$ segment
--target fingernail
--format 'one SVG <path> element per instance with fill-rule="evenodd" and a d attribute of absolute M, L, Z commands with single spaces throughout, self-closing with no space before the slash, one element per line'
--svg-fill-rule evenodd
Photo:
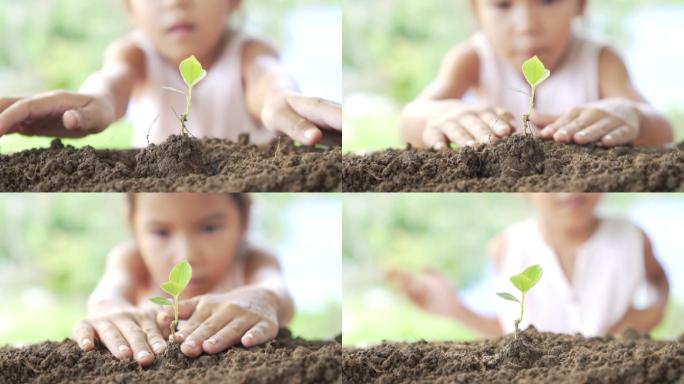
<path fill-rule="evenodd" d="M 434 150 L 441 150 L 445 148 L 446 146 L 445 144 L 440 142 L 440 143 L 435 144 L 434 148 L 436 149 Z"/>
<path fill-rule="evenodd" d="M 141 360 L 151 355 L 150 354 L 150 353 L 146 351 L 141 351 L 136 355 L 136 359 L 139 360 Z"/>
<path fill-rule="evenodd" d="M 130 351 L 129 347 L 125 345 L 120 345 L 118 348 L 119 351 L 122 352 L 126 352 Z"/>
<path fill-rule="evenodd" d="M 184 344 L 188 346 L 186 347 L 192 348 L 194 349 L 197 345 L 193 340 L 189 340 L 184 343 Z"/>
<path fill-rule="evenodd" d="M 474 140 L 470 140 L 466 142 L 466 146 L 471 146 L 475 145 L 475 141 Z"/>
<path fill-rule="evenodd" d="M 181 333 L 176 333 L 176 338 L 181 340 L 185 339 L 185 335 Z"/>
<path fill-rule="evenodd" d="M 609 134 L 605 136 L 604 135 L 604 139 L 608 140 L 612 140 L 613 138 L 613 136 Z"/>
<path fill-rule="evenodd" d="M 583 137 L 587 136 L 587 133 L 584 131 L 582 131 L 578 133 L 578 136 Z"/>
<path fill-rule="evenodd" d="M 84 348 L 88 348 L 92 347 L 92 340 L 88 339 L 84 339 L 81 343 L 81 347 Z"/>
<path fill-rule="evenodd" d="M 562 138 L 568 138 L 568 132 L 566 130 L 562 129 L 556 132 L 557 135 Z"/>
<path fill-rule="evenodd" d="M 164 343 L 160 342 L 158 342 L 154 344 L 153 347 L 152 347 L 155 353 L 161 353 L 164 349 L 165 348 Z"/>
<path fill-rule="evenodd" d="M 313 140 L 317 134 L 317 130 L 313 129 L 311 129 L 304 132 L 304 137 L 309 141 Z"/>
<path fill-rule="evenodd" d="M 211 344 L 216 344 L 217 342 L 218 341 L 214 338 L 210 338 L 206 341 Z"/>

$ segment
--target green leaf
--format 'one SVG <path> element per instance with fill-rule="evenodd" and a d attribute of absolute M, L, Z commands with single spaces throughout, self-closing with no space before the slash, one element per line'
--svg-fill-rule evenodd
<path fill-rule="evenodd" d="M 517 275 L 512 276 L 510 279 L 513 285 L 517 288 L 524 294 L 535 285 L 541 278 L 543 273 L 542 268 L 538 265 L 534 265 L 526 269 L 521 273 Z"/>
<path fill-rule="evenodd" d="M 179 70 L 184 81 L 190 89 L 191 88 L 204 78 L 207 74 L 206 70 L 203 69 L 201 64 L 194 55 L 193 55 L 188 58 L 182 61 L 179 66 Z"/>
<path fill-rule="evenodd" d="M 550 71 L 548 70 L 537 56 L 535 56 L 527 60 L 523 63 L 522 67 L 522 71 L 527 81 L 533 88 L 537 86 L 547 79 L 550 75 Z"/>
<path fill-rule="evenodd" d="M 182 291 L 188 284 L 191 279 L 192 275 L 192 269 L 190 264 L 186 261 L 183 261 L 178 264 L 174 266 L 170 273 L 169 277 L 169 281 L 174 283 L 180 286 Z"/>
<path fill-rule="evenodd" d="M 156 304 L 163 305 L 172 305 L 172 304 L 168 299 L 160 297 L 152 297 L 154 298 L 150 298 L 150 301 Z"/>
<path fill-rule="evenodd" d="M 516 297 L 511 294 L 503 292 L 500 292 L 496 294 L 502 298 L 507 300 L 516 302 L 520 303 L 520 302 Z"/>
<path fill-rule="evenodd" d="M 160 285 L 163 291 L 175 297 L 179 295 L 182 291 L 184 287 L 181 287 L 179 284 L 169 281 L 165 282 Z"/>

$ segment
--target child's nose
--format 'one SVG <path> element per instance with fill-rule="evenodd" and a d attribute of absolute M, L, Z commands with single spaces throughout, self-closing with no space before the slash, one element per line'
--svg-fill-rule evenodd
<path fill-rule="evenodd" d="M 517 7 L 515 15 L 516 24 L 520 33 L 524 33 L 531 34 L 536 32 L 539 26 L 539 22 L 538 13 L 533 5 L 526 2 L 521 2 L 519 6 Z"/>
<path fill-rule="evenodd" d="M 199 253 L 196 246 L 189 239 L 179 238 L 177 246 L 176 258 L 175 262 L 177 263 L 186 260 L 192 265 L 197 263 L 199 259 Z"/>

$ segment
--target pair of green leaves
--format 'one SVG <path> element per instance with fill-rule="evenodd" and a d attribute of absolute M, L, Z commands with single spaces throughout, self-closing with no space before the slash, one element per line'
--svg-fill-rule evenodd
<path fill-rule="evenodd" d="M 524 295 L 534 286 L 538 283 L 542 276 L 543 271 L 540 265 L 534 265 L 527 268 L 521 273 L 517 275 L 511 276 L 510 280 L 515 287 Z M 520 303 L 520 301 L 510 293 L 500 292 L 496 294 L 503 299 Z"/>
<path fill-rule="evenodd" d="M 525 78 L 529 84 L 533 89 L 535 88 L 544 81 L 549 78 L 551 73 L 550 70 L 546 69 L 544 65 L 538 57 L 534 56 L 523 63 L 522 67 L 522 71 Z"/>
<path fill-rule="evenodd" d="M 161 284 L 160 287 L 167 293 L 175 298 L 177 298 L 188 285 L 192 276 L 192 269 L 190 265 L 187 261 L 182 261 L 171 269 L 168 281 Z M 173 305 L 168 299 L 160 297 L 154 297 L 149 300 L 155 304 L 164 305 Z"/>
<path fill-rule="evenodd" d="M 207 71 L 203 68 L 201 64 L 196 57 L 192 55 L 181 62 L 179 66 L 179 70 L 182 77 L 189 90 L 190 90 L 203 79 L 207 76 Z M 185 95 L 186 94 L 182 91 L 172 87 L 162 87 L 165 89 L 180 93 Z"/>

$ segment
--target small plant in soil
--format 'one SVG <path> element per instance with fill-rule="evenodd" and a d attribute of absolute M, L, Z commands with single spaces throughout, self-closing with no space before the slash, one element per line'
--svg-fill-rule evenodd
<path fill-rule="evenodd" d="M 183 94 L 186 98 L 186 108 L 184 113 L 178 117 L 181 124 L 181 135 L 187 134 L 187 129 L 186 124 L 188 120 L 193 87 L 199 83 L 207 74 L 206 70 L 204 70 L 201 64 L 194 55 L 192 55 L 180 63 L 179 68 L 180 73 L 187 87 L 187 92 L 182 91 L 172 87 L 163 87 L 164 89 Z"/>
<path fill-rule="evenodd" d="M 525 61 L 522 65 L 522 71 L 525 78 L 531 87 L 531 91 L 529 95 L 529 109 L 527 114 L 523 115 L 524 133 L 527 134 L 529 130 L 530 117 L 533 111 L 536 87 L 548 78 L 551 73 L 544 65 L 538 57 L 535 56 Z"/>
<path fill-rule="evenodd" d="M 519 332 L 519 325 L 523 318 L 524 312 L 525 294 L 534 286 L 535 286 L 542 277 L 543 271 L 540 265 L 534 265 L 527 268 L 519 274 L 510 277 L 510 280 L 515 287 L 521 292 L 521 298 L 520 300 L 510 293 L 502 292 L 497 293 L 498 296 L 506 300 L 516 302 L 520 304 L 520 317 L 514 322 L 515 328 L 515 338 L 517 339 Z"/>
<path fill-rule="evenodd" d="M 163 297 L 154 297 L 149 300 L 155 304 L 172 306 L 174 310 L 174 319 L 170 325 L 171 333 L 171 342 L 175 341 L 175 332 L 179 319 L 179 311 L 178 300 L 180 295 L 187 286 L 191 279 L 192 275 L 192 269 L 190 264 L 186 261 L 182 261 L 173 267 L 169 275 L 169 279 L 160 285 L 162 290 L 172 296 L 172 301 Z"/>

